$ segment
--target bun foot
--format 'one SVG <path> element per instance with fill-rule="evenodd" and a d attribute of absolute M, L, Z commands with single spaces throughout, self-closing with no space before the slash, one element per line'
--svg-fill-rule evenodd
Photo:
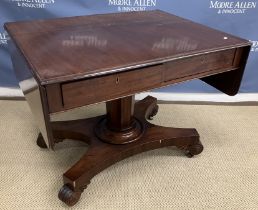
<path fill-rule="evenodd" d="M 76 192 L 71 189 L 68 185 L 63 185 L 63 186 L 60 190 L 58 194 L 58 198 L 67 205 L 69 206 L 73 206 L 74 205 L 78 202 L 81 196 L 81 191 Z"/>
<path fill-rule="evenodd" d="M 203 150 L 203 146 L 200 141 L 199 143 L 188 146 L 186 150 L 186 156 L 190 158 L 194 156 L 195 155 L 196 155 L 200 154 Z"/>
<path fill-rule="evenodd" d="M 48 148 L 41 133 L 39 133 L 37 140 L 37 145 L 41 148 L 45 149 Z"/>
<path fill-rule="evenodd" d="M 153 118 L 158 112 L 159 108 L 160 107 L 156 104 L 153 108 L 151 112 L 147 118 L 149 120 L 153 120 Z"/>
<path fill-rule="evenodd" d="M 144 131 L 137 140 L 129 143 L 123 144 L 125 141 L 118 142 L 121 144 L 106 143 L 98 137 L 97 126 L 102 127 L 107 126 L 107 123 L 103 125 L 99 123 L 103 119 L 105 119 L 104 116 L 78 120 L 68 121 L 60 121 L 52 123 L 52 128 L 56 131 L 54 135 L 54 139 L 81 139 L 90 145 L 84 155 L 67 171 L 63 175 L 64 186 L 61 189 L 58 196 L 60 200 L 69 206 L 73 206 L 78 202 L 83 191 L 87 186 L 93 177 L 110 166 L 128 157 L 147 151 L 164 147 L 171 146 L 177 147 L 187 153 L 189 157 L 201 153 L 203 149 L 198 132 L 193 128 L 172 128 L 155 125 L 147 121 L 146 118 L 151 118 L 156 115 L 158 110 L 157 101 L 158 100 L 149 96 L 135 104 L 134 115 L 128 117 L 127 113 L 134 111 L 130 105 L 132 101 L 130 98 L 108 103 L 107 108 L 113 117 L 106 116 L 106 120 L 113 123 L 113 127 L 106 127 L 113 132 L 112 128 L 120 128 L 114 131 L 118 133 L 122 133 L 127 132 L 124 139 L 128 141 L 132 136 L 128 129 L 133 127 L 135 123 L 133 120 L 138 121 Z M 123 129 L 121 125 L 129 119 L 133 124 Z M 130 108 L 126 114 L 123 108 L 124 104 Z M 110 137 L 110 141 L 116 139 L 109 135 L 105 135 Z M 96 133 L 93 133 L 94 129 Z"/>

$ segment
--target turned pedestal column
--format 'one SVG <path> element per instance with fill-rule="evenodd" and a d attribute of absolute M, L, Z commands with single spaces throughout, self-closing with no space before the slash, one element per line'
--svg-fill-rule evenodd
<path fill-rule="evenodd" d="M 144 126 L 138 119 L 133 116 L 134 112 L 134 96 L 130 96 L 119 99 L 107 102 L 106 105 L 107 115 L 97 125 L 95 129 L 95 133 L 97 137 L 103 141 L 108 143 L 115 144 L 126 144 L 138 140 L 143 134 L 144 130 Z"/>
<path fill-rule="evenodd" d="M 75 204 L 79 199 L 83 191 L 87 186 L 95 175 L 111 165 L 125 158 L 142 152 L 168 146 L 175 146 L 180 149 L 184 150 L 187 156 L 191 157 L 202 152 L 203 147 L 199 139 L 199 135 L 195 129 L 191 129 L 171 128 L 155 125 L 147 121 L 157 114 L 158 108 L 157 99 L 149 96 L 135 104 L 133 96 L 129 96 L 115 100 L 106 103 L 107 114 L 102 116 L 86 119 L 58 122 L 52 122 L 53 133 L 56 143 L 66 139 L 71 139 L 83 141 L 89 145 L 87 152 L 82 157 L 82 158 L 63 175 L 64 184 L 59 193 L 58 198 L 70 206 Z M 43 137 L 39 136 L 38 141 L 38 146 L 42 145 L 40 139 Z"/>

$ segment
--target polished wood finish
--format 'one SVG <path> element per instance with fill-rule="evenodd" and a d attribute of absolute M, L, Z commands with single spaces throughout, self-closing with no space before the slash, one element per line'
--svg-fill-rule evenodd
<path fill-rule="evenodd" d="M 238 92 L 251 43 L 246 40 L 228 34 L 158 10 L 145 12 L 133 12 L 122 14 L 112 14 L 87 16 L 35 21 L 10 23 L 5 24 L 6 29 L 19 49 L 21 49 L 24 57 L 36 80 L 45 87 L 48 99 L 48 109 L 53 113 L 70 109 L 80 106 L 101 102 L 135 94 L 144 91 L 169 85 L 188 80 L 199 78 L 223 92 L 230 95 L 234 95 Z M 105 40 L 100 44 L 97 40 Z"/>
<path fill-rule="evenodd" d="M 161 11 L 139 12 L 73 17 L 49 20 L 28 21 L 4 24 L 11 38 L 9 44 L 14 68 L 22 89 L 28 101 L 32 100 L 31 94 L 41 101 L 39 109 L 44 122 L 42 128 L 46 129 L 44 133 L 39 134 L 37 141 L 38 147 L 54 149 L 55 144 L 66 139 L 79 140 L 89 144 L 89 149 L 83 157 L 63 175 L 64 184 L 59 193 L 59 198 L 69 206 L 74 205 L 79 199 L 83 191 L 95 175 L 111 165 L 125 158 L 138 153 L 166 146 L 174 146 L 185 151 L 188 157 L 199 154 L 203 151 L 203 147 L 199 139 L 199 135 L 195 129 L 169 128 L 154 125 L 145 119 L 151 119 L 157 114 L 158 110 L 157 100 L 150 96 L 141 101 L 135 103 L 133 94 L 193 79 L 200 79 L 229 95 L 233 95 L 238 92 L 251 44 L 249 41 L 228 34 Z M 78 107 L 106 101 L 107 114 L 93 118 L 70 121 L 56 122 L 50 122 L 50 115 L 59 112 Z M 33 108 L 33 103 L 29 103 Z"/>
<path fill-rule="evenodd" d="M 207 73 L 207 75 L 214 73 L 218 70 L 232 68 L 236 49 L 231 49 L 227 50 L 216 52 L 205 54 L 203 54 L 196 56 L 187 57 L 182 59 L 169 62 L 164 64 L 166 69 L 164 72 L 164 78 L 165 82 L 172 81 L 176 78 L 180 78 L 189 76 L 189 74 Z M 177 69 L 180 69 L 180 72 L 177 71 Z"/>
<path fill-rule="evenodd" d="M 159 67 L 162 65 L 158 65 L 132 71 L 123 72 L 105 76 L 96 77 L 89 79 L 81 80 L 73 82 L 62 84 L 62 93 L 63 97 L 64 109 L 68 109 L 80 106 L 99 102 L 117 98 L 133 94 L 137 92 L 142 92 L 143 90 L 147 90 L 155 88 L 160 87 L 162 82 L 162 68 Z M 82 98 L 81 94 L 85 95 Z M 80 92 L 80 94 L 77 93 Z"/>
<path fill-rule="evenodd" d="M 144 133 L 140 139 L 131 143 L 119 145 L 114 145 L 105 143 L 97 138 L 92 131 L 102 118 L 108 117 L 106 115 L 88 119 L 60 122 L 52 122 L 54 133 L 56 139 L 79 139 L 89 144 L 89 148 L 86 153 L 74 166 L 64 173 L 64 184 L 59 193 L 59 198 L 68 205 L 74 205 L 80 197 L 80 195 L 90 182 L 93 177 L 101 171 L 113 164 L 129 156 L 146 151 L 168 146 L 175 146 L 185 151 L 188 157 L 202 153 L 203 147 L 199 140 L 199 136 L 196 130 L 194 129 L 168 128 L 155 125 L 147 121 L 146 118 L 150 118 L 156 112 L 157 102 L 155 98 L 149 96 L 143 100 L 136 103 L 134 115 L 146 129 Z"/>
<path fill-rule="evenodd" d="M 133 123 L 134 119 L 133 120 L 134 106 L 134 96 L 129 96 L 131 97 L 127 97 L 116 100 L 106 102 L 107 118 L 107 125 L 110 130 L 119 131 L 127 130 L 130 129 Z"/>
<path fill-rule="evenodd" d="M 143 124 L 139 120 L 133 116 L 134 114 L 134 97 L 130 96 L 128 97 L 106 102 L 107 113 L 105 118 L 101 119 L 99 123 L 96 125 L 95 132 L 96 136 L 103 141 L 108 143 L 115 144 L 125 144 L 133 142 L 138 140 L 143 134 L 145 129 Z"/>
<path fill-rule="evenodd" d="M 234 69 L 235 67 L 235 71 L 227 71 L 224 73 L 206 77 L 202 78 L 203 81 L 223 92 L 231 96 L 232 96 L 236 95 L 240 87 L 245 67 L 251 47 L 252 46 L 247 46 L 243 48 L 238 48 L 236 51 L 235 58 L 233 64 Z"/>
<path fill-rule="evenodd" d="M 97 77 L 73 82 L 65 83 L 61 85 L 61 90 L 63 97 L 64 106 L 59 108 L 60 110 L 67 109 L 99 102 L 117 98 L 127 95 L 138 93 L 142 91 L 169 85 L 175 83 L 180 79 L 187 80 L 193 77 L 198 78 L 200 73 L 202 77 L 239 67 L 237 66 L 233 66 L 236 48 L 227 50 L 194 56 L 187 57 L 179 60 L 175 60 L 165 63 L 138 69 L 110 75 Z M 84 93 L 84 97 L 80 96 Z M 106 90 L 104 93 L 103 89 Z"/>
<path fill-rule="evenodd" d="M 24 21 L 13 23 L 6 23 L 5 27 L 11 37 L 23 52 L 38 80 L 42 84 L 70 81 L 98 75 L 102 75 L 134 69 L 141 66 L 146 66 L 153 64 L 163 63 L 181 56 L 206 53 L 211 51 L 246 46 L 249 41 L 210 28 L 162 11 L 157 10 L 145 12 L 132 12 L 121 14 L 110 14 L 65 18 L 50 20 L 28 21 Z M 90 43 L 91 39 L 103 40 L 104 44 Z"/>

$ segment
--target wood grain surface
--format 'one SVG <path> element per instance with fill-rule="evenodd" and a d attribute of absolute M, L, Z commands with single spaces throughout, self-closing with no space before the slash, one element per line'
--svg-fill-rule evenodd
<path fill-rule="evenodd" d="M 99 75 L 109 74 L 113 72 L 123 71 L 153 64 L 161 63 L 171 59 L 194 54 L 246 45 L 248 41 L 193 22 L 161 11 L 156 10 L 154 11 L 134 12 L 87 16 L 63 18 L 50 20 L 29 21 L 10 23 L 5 23 L 5 28 L 23 53 L 31 67 L 36 73 L 38 81 L 42 84 L 61 82 Z"/>

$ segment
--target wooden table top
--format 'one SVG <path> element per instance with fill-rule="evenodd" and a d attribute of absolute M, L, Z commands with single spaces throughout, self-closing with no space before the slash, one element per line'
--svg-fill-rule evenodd
<path fill-rule="evenodd" d="M 161 11 L 156 10 L 154 11 L 134 12 L 110 14 L 72 17 L 55 19 L 32 21 L 25 21 L 5 24 L 6 29 L 28 62 L 38 81 L 42 84 L 46 84 L 69 81 L 99 75 L 109 74 L 115 72 L 122 71 L 165 62 L 171 60 L 201 53 L 227 49 L 238 46 L 246 45 L 248 41 L 225 33 Z"/>

